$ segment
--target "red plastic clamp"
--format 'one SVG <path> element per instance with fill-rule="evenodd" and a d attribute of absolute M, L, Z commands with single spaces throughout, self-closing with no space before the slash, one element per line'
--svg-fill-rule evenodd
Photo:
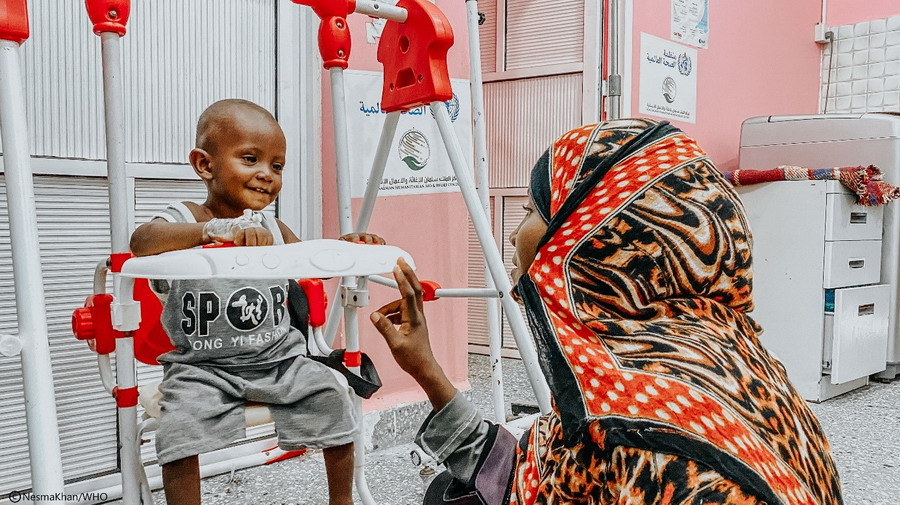
<path fill-rule="evenodd" d="M 112 393 L 115 399 L 118 408 L 127 408 L 136 406 L 138 403 L 139 392 L 137 387 L 123 389 L 115 386 Z"/>
<path fill-rule="evenodd" d="M 115 339 L 122 336 L 122 333 L 113 329 L 111 321 L 111 311 L 110 306 L 113 300 L 112 294 L 96 294 L 87 297 L 84 307 L 74 310 L 72 318 L 72 330 L 76 338 L 80 340 L 94 340 L 97 354 L 105 355 L 115 351 Z"/>
<path fill-rule="evenodd" d="M 345 351 L 344 356 L 344 365 L 349 368 L 356 367 L 360 367 L 362 363 L 362 355 L 361 351 Z"/>
<path fill-rule="evenodd" d="M 109 269 L 112 273 L 120 273 L 124 262 L 134 257 L 131 253 L 112 253 L 107 262 Z"/>
<path fill-rule="evenodd" d="M 442 11 L 428 0 L 400 0 L 396 6 L 407 9 L 408 15 L 406 23 L 388 21 L 383 31 L 376 58 L 384 65 L 384 83 L 381 106 L 387 112 L 407 110 L 436 101 L 446 101 L 453 98 L 446 55 L 454 40 L 451 25 Z"/>
<path fill-rule="evenodd" d="M 351 36 L 346 17 L 355 11 L 356 5 L 356 0 L 291 0 L 295 3 L 310 6 L 321 19 L 318 35 L 318 46 L 326 69 L 337 67 L 347 69 L 351 46 Z"/>
<path fill-rule="evenodd" d="M 437 282 L 425 280 L 420 282 L 423 292 L 423 301 L 434 301 L 440 298 L 436 295 L 435 291 L 442 288 Z"/>
<path fill-rule="evenodd" d="M 24 42 L 29 36 L 29 21 L 26 0 L 6 0 L 0 8 L 0 39 L 11 41 L 20 44 Z"/>
<path fill-rule="evenodd" d="M 130 0 L 85 0 L 85 4 L 88 15 L 91 21 L 94 25 L 94 33 L 98 35 L 104 32 L 112 32 L 118 34 L 120 37 L 125 35 L 126 31 L 126 26 L 130 13 Z"/>
<path fill-rule="evenodd" d="M 319 279 L 301 279 L 297 282 L 303 290 L 307 298 L 309 307 L 309 322 L 312 327 L 317 328 L 321 327 L 325 324 L 326 320 L 327 296 L 325 292 L 323 280 Z"/>

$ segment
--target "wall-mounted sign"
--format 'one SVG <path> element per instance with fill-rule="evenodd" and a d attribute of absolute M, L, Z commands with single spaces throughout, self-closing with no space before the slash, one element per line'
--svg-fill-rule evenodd
<path fill-rule="evenodd" d="M 641 39 L 639 98 L 641 113 L 665 118 L 669 118 L 691 123 L 696 123 L 697 85 L 697 50 L 642 32 Z"/>
<path fill-rule="evenodd" d="M 422 106 L 401 114 L 379 190 L 380 196 L 453 192 L 459 191 L 458 183 L 430 107 Z M 383 77 L 381 73 L 358 71 L 344 71 L 349 135 L 349 159 L 351 171 L 351 194 L 353 198 L 363 197 L 386 115 L 380 105 Z M 445 103 L 470 170 L 474 163 L 471 112 L 470 85 L 468 80 L 451 79 L 453 98 Z"/>
<path fill-rule="evenodd" d="M 708 16 L 709 0 L 672 0 L 672 40 L 677 41 L 704 49 L 708 47 L 709 25 Z"/>

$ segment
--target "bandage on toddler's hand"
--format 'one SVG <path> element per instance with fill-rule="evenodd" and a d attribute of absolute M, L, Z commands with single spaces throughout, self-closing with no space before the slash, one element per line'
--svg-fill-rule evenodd
<path fill-rule="evenodd" d="M 203 229 L 203 243 L 216 242 L 222 243 L 230 242 L 237 246 L 259 246 L 272 245 L 274 241 L 272 234 L 262 225 L 262 215 L 247 208 L 240 218 L 215 218 L 205 223 Z"/>

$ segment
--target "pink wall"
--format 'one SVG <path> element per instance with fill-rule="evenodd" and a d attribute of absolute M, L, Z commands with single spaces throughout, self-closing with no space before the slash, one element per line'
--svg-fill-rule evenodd
<path fill-rule="evenodd" d="M 776 0 L 760 0 L 752 2 L 710 2 L 710 29 L 708 49 L 698 49 L 698 75 L 696 124 L 670 121 L 698 140 L 721 170 L 737 168 L 741 121 L 753 116 L 791 114 L 813 114 L 817 112 L 821 50 L 813 41 L 813 28 L 821 16 L 820 2 L 787 2 Z M 634 2 L 632 115 L 639 115 L 640 42 L 641 31 L 670 41 L 671 21 L 670 2 Z"/>
<path fill-rule="evenodd" d="M 830 26 L 835 26 L 885 18 L 897 15 L 900 15 L 900 3 L 896 0 L 868 0 L 864 1 L 854 0 L 831 0 L 827 2 L 826 13 L 826 24 Z"/>
<path fill-rule="evenodd" d="M 369 230 L 384 237 L 389 244 L 398 246 L 411 253 L 417 264 L 417 271 L 421 278 L 435 280 L 445 287 L 464 287 L 467 281 L 467 214 L 460 193 L 382 197 L 378 199 Z M 360 311 L 361 347 L 374 361 L 384 384 L 382 390 L 364 405 L 367 410 L 383 409 L 395 404 L 426 399 L 418 387 L 394 362 L 384 341 L 368 320 L 369 313 L 396 298 L 396 290 L 370 284 L 370 306 Z M 463 299 L 446 299 L 428 303 L 426 309 L 434 353 L 452 381 L 462 388 L 467 388 L 467 302 Z M 333 129 L 331 117 L 330 82 L 328 72 L 323 72 L 323 236 L 332 239 L 339 235 L 334 168 Z M 467 79 L 469 75 L 465 1 L 438 0 L 436 4 L 448 17 L 454 32 L 455 42 L 448 56 L 451 77 Z M 382 71 L 376 56 L 377 45 L 366 43 L 365 23 L 370 19 L 361 15 L 352 15 L 349 20 L 353 42 L 350 61 L 350 70 Z M 352 123 L 348 128 L 352 146 L 354 132 Z M 361 200 L 354 200 L 354 211 L 361 204 Z"/>

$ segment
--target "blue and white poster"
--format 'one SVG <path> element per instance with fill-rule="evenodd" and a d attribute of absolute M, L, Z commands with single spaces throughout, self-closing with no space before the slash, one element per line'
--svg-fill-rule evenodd
<path fill-rule="evenodd" d="M 640 113 L 649 115 L 692 123 L 696 123 L 697 93 L 697 50 L 660 38 L 642 32 L 641 39 L 639 89 Z"/>
<path fill-rule="evenodd" d="M 380 185 L 379 196 L 385 196 L 453 192 L 460 190 L 445 146 L 430 107 L 422 106 L 402 113 Z M 381 109 L 381 98 L 383 77 L 380 72 L 344 71 L 349 139 L 349 157 L 351 176 L 351 194 L 353 198 L 363 197 L 387 113 Z M 468 80 L 451 79 L 453 98 L 445 103 L 470 171 L 474 161 L 471 110 L 470 85 Z"/>
<path fill-rule="evenodd" d="M 708 12 L 709 0 L 672 0 L 672 40 L 673 40 L 704 49 L 708 48 L 709 26 Z"/>

